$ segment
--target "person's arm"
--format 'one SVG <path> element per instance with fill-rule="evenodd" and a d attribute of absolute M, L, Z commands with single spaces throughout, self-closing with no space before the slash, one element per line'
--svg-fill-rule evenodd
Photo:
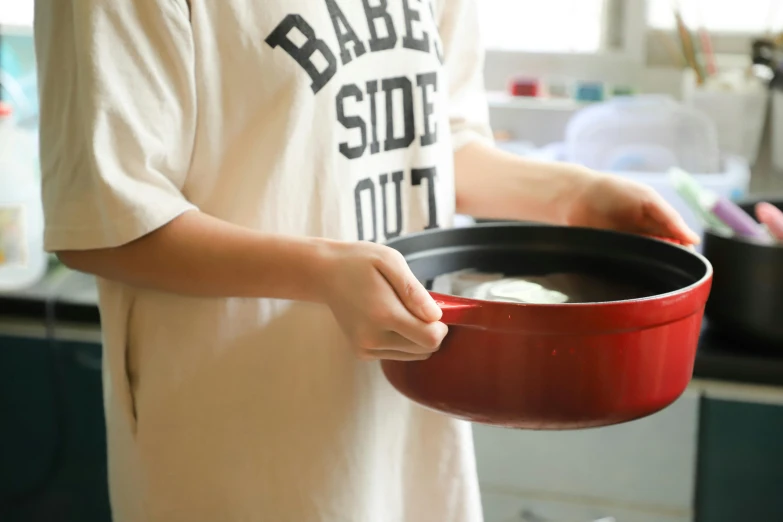
<path fill-rule="evenodd" d="M 479 218 L 527 220 L 558 224 L 565 224 L 566 199 L 574 197 L 591 173 L 585 169 L 567 165 L 539 162 L 501 151 L 493 146 L 484 81 L 484 52 L 482 46 L 476 0 L 440 0 L 437 14 L 439 29 L 444 48 L 444 65 L 449 78 L 450 128 L 454 150 L 455 184 L 457 212 Z"/>
<path fill-rule="evenodd" d="M 35 32 L 41 94 L 41 156 L 47 249 L 54 251 L 67 266 L 108 279 L 152 289 L 196 296 L 240 297 L 263 296 L 315 301 L 322 299 L 319 272 L 325 270 L 329 242 L 264 235 L 217 219 L 197 210 L 182 192 L 191 168 L 197 115 L 193 44 L 186 0 L 137 0 L 131 3 L 106 0 L 37 0 Z"/>
<path fill-rule="evenodd" d="M 138 239 L 117 247 L 83 250 L 63 250 L 57 252 L 59 258 L 67 267 L 135 286 L 179 294 L 203 297 L 265 297 L 320 302 L 324 298 L 323 285 L 330 259 L 335 257 L 337 243 L 313 238 L 300 238 L 263 234 L 225 222 L 197 211 L 188 211 L 156 230 Z"/>
<path fill-rule="evenodd" d="M 60 260 L 72 268 L 138 287 L 196 297 L 238 297 L 284 299 L 315 302 L 328 305 L 359 358 L 365 360 L 390 359 L 406 361 L 426 359 L 438 349 L 448 329 L 439 320 L 442 313 L 431 297 L 416 279 L 399 253 L 387 247 L 369 242 L 345 242 L 258 233 L 191 210 L 141 238 L 120 246 L 100 249 L 59 251 Z"/>
<path fill-rule="evenodd" d="M 480 142 L 473 142 L 459 149 L 455 154 L 455 176 L 457 207 L 458 212 L 479 218 L 525 220 L 562 225 L 568 224 L 567 211 L 571 209 L 575 200 L 581 196 L 598 174 L 588 169 L 569 164 L 543 162 L 525 158 L 506 152 Z"/>

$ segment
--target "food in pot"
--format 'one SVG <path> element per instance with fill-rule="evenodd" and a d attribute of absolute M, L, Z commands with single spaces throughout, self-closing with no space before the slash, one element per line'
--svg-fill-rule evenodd
<path fill-rule="evenodd" d="M 603 276 L 578 273 L 557 273 L 538 276 L 512 277 L 497 273 L 483 273 L 472 270 L 463 270 L 437 277 L 433 282 L 432 290 L 441 293 L 482 300 L 532 304 L 595 303 L 599 302 L 620 301 L 648 297 L 657 294 L 637 283 L 630 283 Z"/>

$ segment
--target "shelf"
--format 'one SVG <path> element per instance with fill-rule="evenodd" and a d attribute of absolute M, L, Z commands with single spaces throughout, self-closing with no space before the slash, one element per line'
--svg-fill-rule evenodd
<path fill-rule="evenodd" d="M 12 24 L 0 23 L 0 35 L 9 35 L 32 36 L 33 32 L 33 27 L 32 23 L 28 24 Z"/>
<path fill-rule="evenodd" d="M 490 108 L 555 111 L 559 111 L 572 112 L 580 109 L 590 104 L 571 99 L 528 97 L 515 97 L 503 92 L 496 91 L 487 93 L 487 98 Z"/>

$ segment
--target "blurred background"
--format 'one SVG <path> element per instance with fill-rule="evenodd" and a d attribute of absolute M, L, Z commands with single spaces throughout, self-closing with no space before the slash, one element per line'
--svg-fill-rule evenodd
<path fill-rule="evenodd" d="M 576 162 L 648 183 L 666 197 L 700 233 L 706 225 L 678 193 L 668 173 L 673 166 L 688 171 L 703 188 L 732 200 L 754 197 L 781 203 L 783 186 L 783 0 L 478 0 L 487 54 L 485 76 L 497 145 L 522 155 Z M 783 345 L 705 325 L 692 385 L 678 402 L 657 415 L 625 425 L 578 432 L 542 433 L 475 427 L 477 457 L 487 522 L 783 522 Z M 109 522 L 102 404 L 100 328 L 93 280 L 67 270 L 43 253 L 37 148 L 37 98 L 32 32 L 33 0 L 0 0 L 0 363 L 0 521 Z"/>

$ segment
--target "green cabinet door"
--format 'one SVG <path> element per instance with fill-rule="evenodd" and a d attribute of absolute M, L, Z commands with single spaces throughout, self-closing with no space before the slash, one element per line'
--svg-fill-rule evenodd
<path fill-rule="evenodd" d="M 767 403 L 755 403 L 708 398 L 704 398 L 701 408 L 696 503 L 696 522 L 774 522 L 783 521 L 783 405 Z"/>
<path fill-rule="evenodd" d="M 55 390 L 55 368 L 45 341 L 41 340 L 0 337 L 0 509 L 9 505 L 12 499 L 18 499 L 29 493 L 40 490 L 50 476 L 61 449 L 58 433 L 58 419 L 55 414 L 59 397 Z M 4 518 L 0 510 L 0 521 Z"/>
<path fill-rule="evenodd" d="M 107 482 L 105 432 L 100 367 L 101 347 L 95 344 L 64 342 L 49 345 L 47 341 L 0 337 L 0 521 L 9 522 L 110 522 Z"/>

